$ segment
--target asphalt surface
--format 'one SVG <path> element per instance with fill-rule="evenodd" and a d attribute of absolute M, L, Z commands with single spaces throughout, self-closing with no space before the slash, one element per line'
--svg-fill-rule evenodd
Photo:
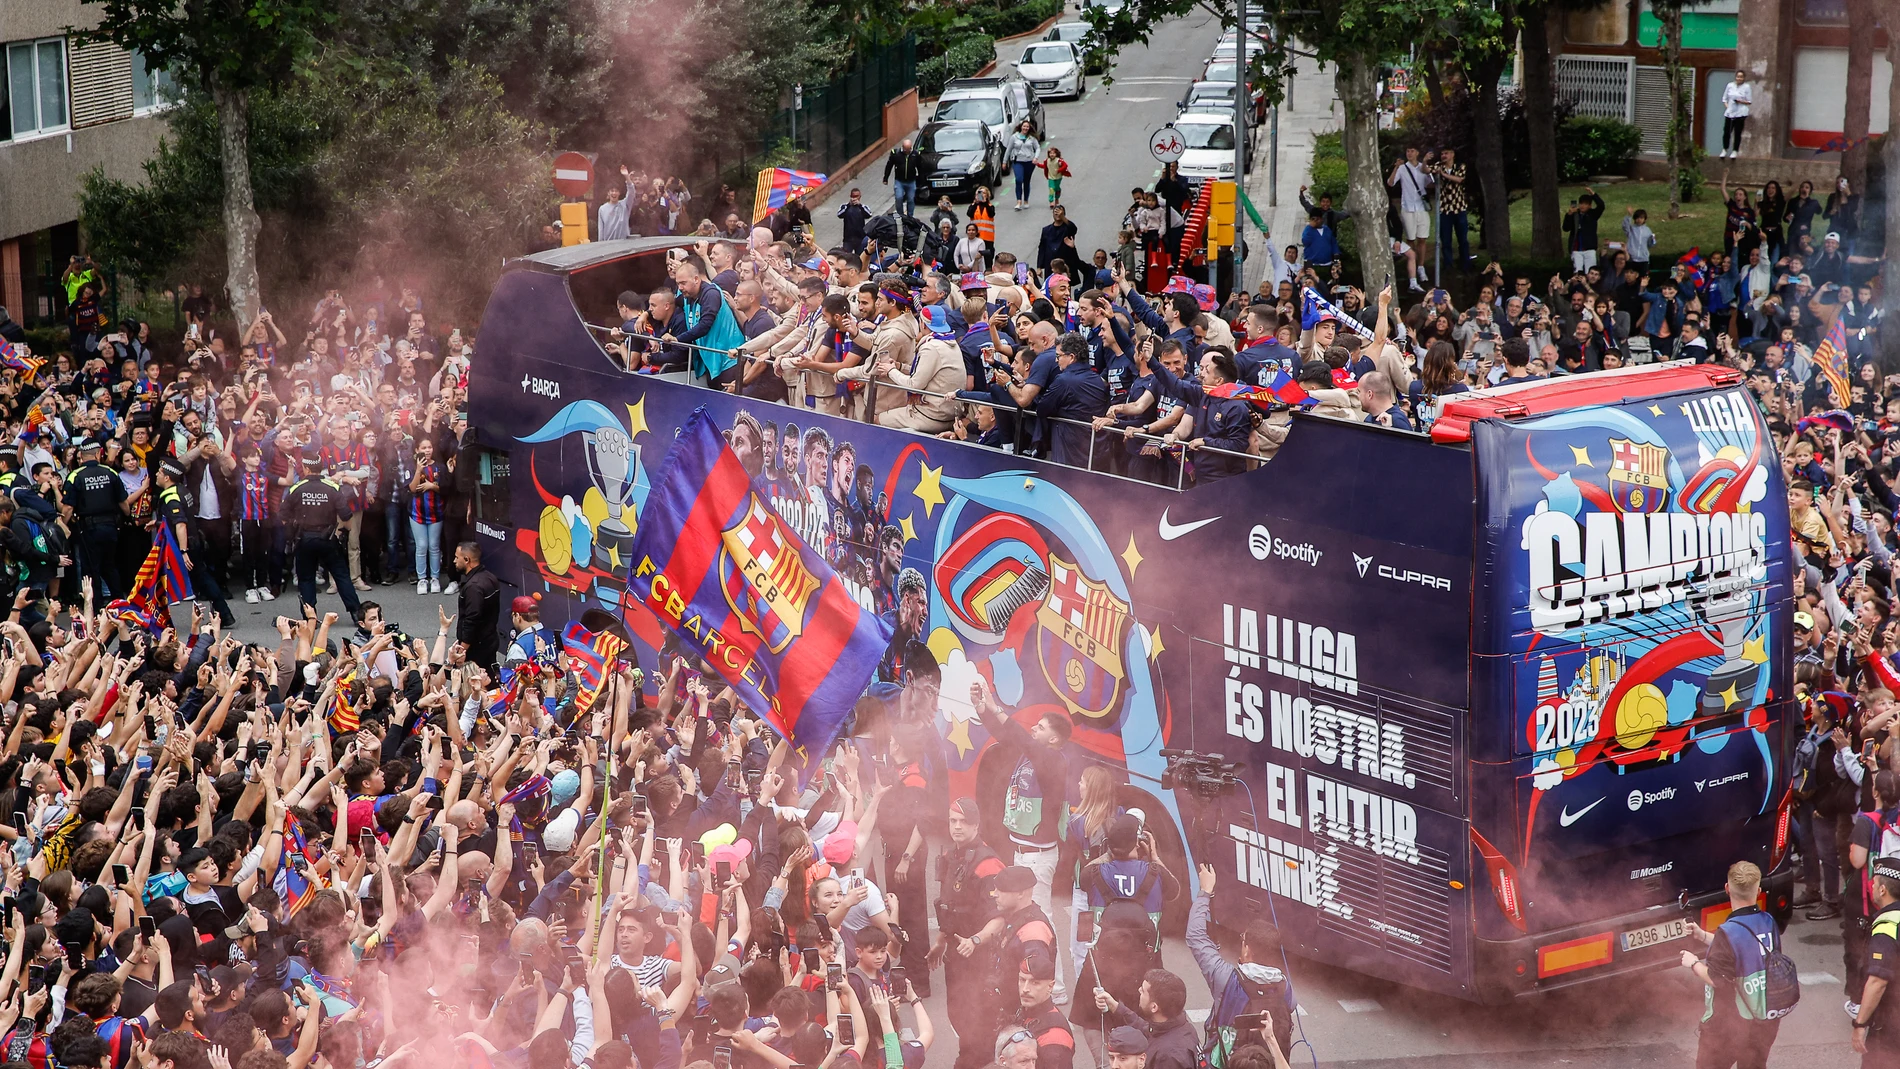
<path fill-rule="evenodd" d="M 1076 246 L 1086 257 L 1098 248 L 1113 250 L 1132 187 L 1151 185 L 1161 169 L 1148 150 L 1149 135 L 1176 117 L 1176 106 L 1221 37 L 1222 27 L 1212 15 L 1200 12 L 1160 26 L 1150 43 L 1125 50 L 1114 65 L 1112 88 L 1099 76 L 1089 77 L 1089 90 L 1080 101 L 1045 101 L 1045 143 L 1059 147 L 1074 174 L 1064 182 L 1062 203 L 1078 230 Z M 1040 170 L 1032 179 L 1031 208 L 1014 212 L 1013 186 L 1007 176 L 995 191 L 997 247 L 1033 261 L 1041 229 L 1051 221 Z M 873 210 L 889 213 L 892 202 L 890 187 L 877 184 L 882 164 L 867 169 L 857 180 Z M 821 247 L 830 247 L 842 239 L 834 201 L 814 215 Z M 1019 58 L 1029 39 L 998 44 L 998 71 Z M 917 216 L 927 218 L 935 203 L 918 205 Z M 967 221 L 967 201 L 953 205 Z M 1071 9 L 1063 19 L 1080 18 Z"/>

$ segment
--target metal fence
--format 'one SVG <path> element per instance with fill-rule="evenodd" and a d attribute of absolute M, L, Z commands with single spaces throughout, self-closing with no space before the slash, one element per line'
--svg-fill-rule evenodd
<path fill-rule="evenodd" d="M 805 168 L 829 172 L 883 138 L 882 113 L 885 104 L 916 85 L 916 40 L 910 33 L 899 40 L 861 55 L 851 68 L 825 86 L 805 89 L 802 109 L 784 109 L 776 116 L 766 140 L 770 143 L 788 139 L 799 150 Z"/>

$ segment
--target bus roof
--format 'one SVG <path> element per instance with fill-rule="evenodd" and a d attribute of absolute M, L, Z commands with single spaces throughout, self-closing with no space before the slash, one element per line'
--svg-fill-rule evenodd
<path fill-rule="evenodd" d="M 1620 403 L 1633 399 L 1738 384 L 1743 377 L 1738 370 L 1720 365 L 1673 361 L 1586 374 L 1533 380 L 1522 383 L 1496 386 L 1448 397 L 1430 435 L 1438 443 L 1461 443 L 1470 441 L 1472 422 L 1488 419 L 1514 420 L 1592 406 Z"/>
<path fill-rule="evenodd" d="M 548 250 L 512 259 L 506 265 L 507 270 L 534 270 L 547 273 L 564 275 L 658 250 L 689 246 L 706 239 L 698 236 L 678 236 L 639 237 L 619 240 L 587 242 Z"/>

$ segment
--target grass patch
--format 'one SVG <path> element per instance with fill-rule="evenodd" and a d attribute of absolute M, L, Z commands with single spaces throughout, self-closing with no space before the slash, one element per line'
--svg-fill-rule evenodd
<path fill-rule="evenodd" d="M 1682 218 L 1668 220 L 1669 183 L 1658 181 L 1627 181 L 1594 187 L 1607 206 L 1598 224 L 1599 245 L 1623 241 L 1621 222 L 1626 206 L 1648 211 L 1648 223 L 1659 239 L 1650 257 L 1653 264 L 1671 263 L 1692 248 L 1699 247 L 1704 255 L 1722 249 L 1725 209 L 1714 196 L 1682 205 Z M 1514 199 L 1510 207 L 1513 244 L 1519 251 L 1517 259 L 1522 260 L 1528 250 L 1531 231 L 1531 206 L 1528 194 Z M 1560 185 L 1560 205 L 1565 210 L 1583 190 L 1583 184 Z"/>

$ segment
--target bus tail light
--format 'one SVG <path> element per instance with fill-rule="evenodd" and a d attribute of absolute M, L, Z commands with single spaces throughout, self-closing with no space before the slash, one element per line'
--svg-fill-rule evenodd
<path fill-rule="evenodd" d="M 1519 931 L 1527 931 L 1520 886 L 1515 866 L 1473 827 L 1470 835 L 1484 862 L 1495 899 L 1502 913 Z"/>
<path fill-rule="evenodd" d="M 1778 807 L 1773 845 L 1769 861 L 1768 871 L 1773 872 L 1778 868 L 1786 856 L 1791 826 L 1792 802 L 1792 789 L 1786 791 Z"/>
<path fill-rule="evenodd" d="M 1539 979 L 1610 963 L 1613 957 L 1614 932 L 1605 932 L 1594 935 L 1538 948 L 1538 975 Z"/>

